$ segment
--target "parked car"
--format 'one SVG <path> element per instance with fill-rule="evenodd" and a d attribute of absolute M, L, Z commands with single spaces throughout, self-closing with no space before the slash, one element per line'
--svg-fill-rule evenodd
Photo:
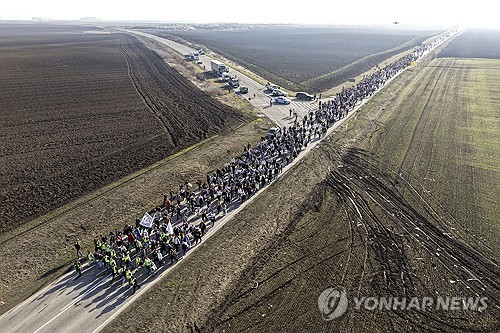
<path fill-rule="evenodd" d="M 244 94 L 247 93 L 248 93 L 248 87 L 244 86 L 241 86 L 240 89 L 240 93 Z"/>
<path fill-rule="evenodd" d="M 229 81 L 227 82 L 229 82 L 229 86 L 232 88 L 238 88 L 240 86 L 239 79 L 235 76 L 236 77 L 231 77 Z"/>
<path fill-rule="evenodd" d="M 266 86 L 265 86 L 268 91 L 275 91 L 273 90 L 278 89 L 280 88 L 276 85 L 269 82 L 267 82 Z"/>
<path fill-rule="evenodd" d="M 289 104 L 292 102 L 289 99 L 283 96 L 279 96 L 274 99 L 275 102 L 281 104 Z"/>
<path fill-rule="evenodd" d="M 285 96 L 285 97 L 289 95 L 285 92 L 279 89 L 274 89 L 272 93 L 272 96 Z"/>
<path fill-rule="evenodd" d="M 313 100 L 314 98 L 314 96 L 309 94 L 305 92 L 299 92 L 296 94 L 296 98 L 301 99 L 309 100 Z"/>

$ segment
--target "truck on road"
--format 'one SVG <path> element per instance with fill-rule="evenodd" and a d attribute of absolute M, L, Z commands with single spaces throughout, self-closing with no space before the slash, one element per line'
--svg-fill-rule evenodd
<path fill-rule="evenodd" d="M 230 72 L 227 66 L 221 62 L 216 60 L 211 60 L 211 69 L 214 73 L 215 75 L 220 76 L 224 73 Z"/>

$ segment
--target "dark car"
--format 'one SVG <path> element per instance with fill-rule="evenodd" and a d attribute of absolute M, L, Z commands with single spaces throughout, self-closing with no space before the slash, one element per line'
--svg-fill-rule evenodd
<path fill-rule="evenodd" d="M 267 138 L 271 139 L 277 135 L 278 132 L 279 134 L 279 129 L 277 127 L 274 127 L 270 128 L 266 135 Z"/>
<path fill-rule="evenodd" d="M 314 96 L 311 95 L 305 92 L 299 92 L 296 94 L 296 98 L 300 99 L 309 100 L 310 100 L 310 101 L 314 99 Z"/>

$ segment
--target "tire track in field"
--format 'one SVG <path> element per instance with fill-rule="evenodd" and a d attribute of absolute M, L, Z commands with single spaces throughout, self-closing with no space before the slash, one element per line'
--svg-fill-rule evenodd
<path fill-rule="evenodd" d="M 425 187 L 423 183 L 416 178 L 411 178 L 411 172 L 416 162 L 417 155 L 415 155 L 411 169 L 407 171 L 408 170 L 401 169 L 401 165 L 404 164 L 404 161 L 401 162 L 398 173 L 394 172 L 394 175 L 400 180 L 406 183 L 405 186 L 411 187 L 414 192 L 418 194 L 421 200 L 425 205 L 429 213 L 433 215 L 436 219 L 441 221 L 446 225 L 446 221 L 459 225 L 465 229 L 469 228 L 462 222 L 457 219 L 450 210 L 443 206 L 433 194 Z M 470 234 L 478 244 L 487 249 L 494 255 L 494 251 L 487 244 L 483 243 L 482 239 L 475 234 Z M 456 68 L 454 61 L 452 64 L 448 64 L 448 67 L 440 66 L 433 66 L 441 69 L 441 75 L 443 70 L 450 70 Z M 466 126 L 468 129 L 468 117 L 467 108 L 465 108 L 464 113 Z M 409 181 L 410 180 L 416 186 L 421 188 L 418 191 Z M 473 185 L 476 182 L 474 182 L 475 174 L 471 175 Z M 449 88 L 453 91 L 456 91 L 457 87 Z M 391 168 L 397 169 L 399 167 L 392 165 Z M 441 213 L 445 214 L 447 218 L 443 218 Z M 426 118 L 426 124 L 428 124 L 428 118 Z M 427 201 L 431 201 L 433 205 L 432 205 Z M 392 127 L 393 121 L 389 129 Z M 464 141 L 468 142 L 471 140 L 466 140 Z M 445 80 L 444 77 L 441 81 Z M 425 90 L 428 86 L 427 84 Z M 432 155 L 432 148 L 431 153 Z"/>
<path fill-rule="evenodd" d="M 141 90 L 138 85 L 136 76 L 132 68 L 130 56 L 125 52 L 122 46 L 122 42 L 120 39 L 117 43 L 117 48 L 122 54 L 125 58 L 128 70 L 128 75 L 133 84 L 134 88 L 152 114 L 155 116 L 162 125 L 164 131 L 170 138 L 172 142 L 174 142 L 172 136 L 169 131 L 168 126 L 165 120 L 164 120 L 156 109 L 156 107 L 149 102 L 145 95 Z"/>
<path fill-rule="evenodd" d="M 445 234 L 445 233 L 432 223 L 438 219 L 445 219 L 437 215 L 431 216 L 431 220 L 430 220 L 421 215 L 398 193 L 396 196 L 392 193 L 393 191 L 388 189 L 387 186 L 380 186 L 383 185 L 376 177 L 371 177 L 368 185 L 378 189 L 383 188 L 386 196 L 390 196 L 394 197 L 399 201 L 395 204 L 391 203 L 392 206 L 397 209 L 403 205 L 405 209 L 401 209 L 402 216 L 405 217 L 409 216 L 412 221 L 418 220 L 429 228 L 432 227 L 434 232 L 439 232 Z M 479 262 L 484 262 L 485 267 L 494 271 L 498 269 L 498 265 L 469 245 L 465 243 L 464 245 L 467 249 L 463 252 L 467 255 L 473 255 L 481 257 Z M 373 172 L 378 172 L 380 175 L 379 167 L 377 166 L 378 162 L 369 162 L 370 157 L 366 154 L 358 153 L 358 156 L 363 156 L 363 164 L 368 164 Z M 420 200 L 421 196 L 414 189 L 410 187 L 410 191 Z M 447 237 L 448 242 L 443 242 L 445 244 L 457 242 L 456 246 L 461 246 L 460 241 L 449 241 L 450 237 Z M 381 176 L 387 177 L 383 173 Z M 365 174 L 368 170 L 364 170 Z M 415 214 L 415 217 L 410 216 Z"/>
<path fill-rule="evenodd" d="M 359 223 L 365 224 L 369 234 L 370 252 L 383 271 L 383 277 L 376 273 L 371 284 L 379 295 L 400 293 L 408 298 L 424 290 L 427 295 L 433 295 L 433 290 L 419 277 L 429 272 L 415 270 L 405 248 L 411 244 L 411 249 L 427 252 L 430 258 L 434 258 L 449 274 L 449 278 L 453 278 L 465 294 L 473 294 L 479 296 L 487 296 L 489 300 L 494 302 L 499 296 L 498 266 L 483 254 L 477 251 L 459 237 L 450 237 L 448 233 L 436 226 L 434 218 L 429 219 L 423 216 L 396 191 L 395 183 L 391 181 L 390 175 L 382 171 L 386 168 L 363 151 L 357 150 L 350 150 L 343 159 L 343 167 L 333 171 L 326 182 L 340 197 L 352 198 L 354 200 L 344 200 L 344 206 L 354 217 L 359 216 Z M 423 312 L 416 314 L 402 312 L 395 314 L 417 326 L 421 325 L 422 316 L 427 322 L 421 327 L 438 331 L 444 327 L 456 330 L 470 329 L 469 324 L 456 321 L 452 318 L 441 319 L 435 312 Z M 498 307 L 493 303 L 492 315 L 498 314 Z M 372 204 L 383 210 L 378 213 L 371 208 Z M 394 229 L 403 231 L 402 235 L 396 236 Z M 419 197 L 410 187 L 409 192 Z"/>
<path fill-rule="evenodd" d="M 404 261 L 391 259 L 387 256 L 388 250 L 383 242 L 390 246 L 391 245 L 397 244 L 392 236 L 384 230 L 385 234 L 390 238 L 383 241 L 380 227 L 377 223 L 377 218 L 358 194 L 354 189 L 349 186 L 348 180 L 333 171 L 328 179 L 325 181 L 338 196 L 344 209 L 349 217 L 349 222 L 353 224 L 356 222 L 356 229 L 358 233 L 360 228 L 365 229 L 365 252 L 361 276 L 357 288 L 356 297 L 360 296 L 361 289 L 365 287 L 363 279 L 367 269 L 367 260 L 369 253 L 382 264 L 384 283 L 386 285 L 396 286 L 397 284 L 391 271 L 398 268 L 400 266 L 404 267 Z M 349 315 L 349 322 L 348 327 L 353 327 L 356 313 L 352 310 Z M 394 324 L 390 317 L 383 318 L 388 321 L 388 326 L 394 333 Z M 377 270 L 370 261 L 370 267 L 371 275 L 376 274 Z M 367 223 L 368 220 L 372 220 L 375 224 Z M 379 289 L 379 293 L 384 294 Z M 348 198 L 348 200 L 341 198 Z"/>
<path fill-rule="evenodd" d="M 225 298 L 225 302 L 209 316 L 210 320 L 204 324 L 204 331 L 213 331 L 215 327 L 219 328 L 232 320 L 266 305 L 269 299 L 281 294 L 285 288 L 289 288 L 300 278 L 317 269 L 320 265 L 327 275 L 333 275 L 333 268 L 325 264 L 333 259 L 344 255 L 347 249 L 342 249 L 332 252 L 329 244 L 318 247 L 304 249 L 300 248 L 303 252 L 292 261 L 273 271 L 268 274 L 259 277 L 260 268 L 266 265 L 269 259 L 279 252 L 283 243 L 290 241 L 289 237 L 296 231 L 299 223 L 309 211 L 318 209 L 321 205 L 323 188 L 316 188 L 315 192 L 310 195 L 315 198 L 320 198 L 320 202 L 312 200 L 308 200 L 303 204 L 290 210 L 285 219 L 291 221 L 278 236 L 262 249 L 252 262 L 240 275 L 241 276 L 232 292 Z M 240 299 L 244 299 L 255 290 L 247 284 L 254 281 L 258 283 L 259 291 L 267 286 L 268 289 L 228 318 L 213 320 L 225 312 L 228 306 Z M 296 200 L 295 190 L 293 186 L 280 193 L 280 201 L 282 205 Z M 327 254 L 319 260 L 315 260 L 319 253 Z M 296 247 L 295 242 L 290 242 L 290 246 Z M 296 242 L 301 244 L 307 237 Z"/>
<path fill-rule="evenodd" d="M 416 137 L 421 127 L 422 121 L 424 127 L 427 122 L 429 113 L 427 110 L 430 101 L 434 96 L 434 91 L 440 81 L 442 75 L 445 70 L 449 70 L 451 65 L 447 62 L 447 66 L 445 69 L 441 69 L 436 79 L 435 80 L 430 92 L 427 97 L 426 101 L 421 111 L 418 119 L 416 124 L 413 129 L 412 135 L 406 151 L 400 165 L 398 171 L 399 175 L 411 151 Z M 416 147 L 413 159 L 411 165 L 409 169 L 409 180 L 411 180 L 411 174 L 412 170 L 413 170 L 420 144 L 418 144 L 418 147 Z M 423 91 L 428 91 L 427 87 L 431 84 L 429 80 Z"/>

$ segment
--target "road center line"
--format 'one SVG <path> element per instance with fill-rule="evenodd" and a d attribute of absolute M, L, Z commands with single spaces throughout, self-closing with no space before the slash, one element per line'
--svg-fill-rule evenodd
<path fill-rule="evenodd" d="M 33 332 L 35 333 L 39 332 L 41 330 L 50 323 L 58 317 L 65 312 L 73 305 L 78 302 L 84 297 L 91 292 L 97 288 L 104 279 L 108 278 L 112 274 L 108 274 L 103 277 L 99 280 L 90 288 L 84 293 L 78 297 L 76 298 L 67 305 L 61 309 L 59 313 L 35 331 Z"/>

